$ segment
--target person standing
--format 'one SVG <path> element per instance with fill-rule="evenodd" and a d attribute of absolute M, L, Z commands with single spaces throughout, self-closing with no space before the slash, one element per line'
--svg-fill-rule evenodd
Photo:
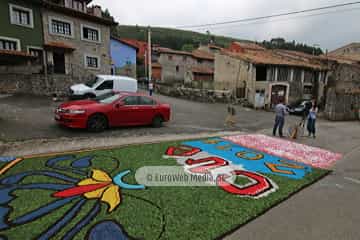
<path fill-rule="evenodd" d="M 151 82 L 149 82 L 149 95 L 152 96 L 153 92 L 153 83 Z"/>
<path fill-rule="evenodd" d="M 228 113 L 226 118 L 225 121 L 225 126 L 229 126 L 234 127 L 236 123 L 235 119 L 236 111 L 233 105 L 234 104 L 229 104 L 227 108 L 227 113 Z"/>
<path fill-rule="evenodd" d="M 282 137 L 283 137 L 283 129 L 285 122 L 285 116 L 287 113 L 287 107 L 283 104 L 283 100 L 280 100 L 278 104 L 276 105 L 275 110 L 276 115 L 275 119 L 275 123 L 273 129 L 273 136 L 276 136 L 277 129 L 279 129 L 279 136 Z"/>
<path fill-rule="evenodd" d="M 308 128 L 309 138 L 312 134 L 313 138 L 316 138 L 316 119 L 317 117 L 318 109 L 317 105 L 315 101 L 313 101 L 311 109 L 310 108 L 307 121 L 307 130 Z"/>

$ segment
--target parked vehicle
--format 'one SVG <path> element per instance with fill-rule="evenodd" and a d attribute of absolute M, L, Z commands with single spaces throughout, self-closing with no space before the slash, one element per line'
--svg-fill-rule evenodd
<path fill-rule="evenodd" d="M 163 104 L 151 97 L 141 94 L 126 92 L 112 92 L 100 96 L 94 99 L 72 101 L 61 104 L 55 111 L 55 119 L 58 124 L 73 128 L 79 128 L 88 129 L 89 131 L 98 132 L 102 131 L 110 127 L 123 126 L 152 125 L 155 127 L 161 127 L 163 122 L 166 122 L 170 120 L 170 104 Z"/>
<path fill-rule="evenodd" d="M 75 99 L 94 98 L 103 94 L 115 91 L 118 92 L 122 91 L 133 92 L 137 92 L 138 88 L 138 84 L 136 79 L 128 77 L 123 76 L 105 75 L 97 75 L 95 79 L 90 80 L 84 84 L 77 84 L 70 87 L 70 98 Z"/>
<path fill-rule="evenodd" d="M 312 104 L 313 103 L 309 100 L 302 100 L 295 102 L 295 103 L 288 106 L 288 111 L 290 114 L 299 115 L 303 115 L 306 109 L 306 108 L 310 109 Z"/>

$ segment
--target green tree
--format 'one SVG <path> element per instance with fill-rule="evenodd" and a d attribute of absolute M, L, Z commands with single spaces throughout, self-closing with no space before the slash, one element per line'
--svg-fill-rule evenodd
<path fill-rule="evenodd" d="M 181 50 L 183 51 L 192 52 L 195 48 L 193 44 L 185 44 L 183 45 Z"/>

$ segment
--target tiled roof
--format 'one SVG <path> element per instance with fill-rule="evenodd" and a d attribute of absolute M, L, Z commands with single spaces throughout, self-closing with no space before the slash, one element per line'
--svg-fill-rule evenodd
<path fill-rule="evenodd" d="M 162 68 L 161 64 L 157 63 L 152 63 L 152 67 L 155 68 Z"/>
<path fill-rule="evenodd" d="M 48 0 L 42 0 L 42 6 L 47 9 L 62 13 L 67 15 L 72 16 L 79 18 L 86 19 L 86 20 L 107 25 L 117 25 L 117 23 L 113 19 L 105 17 L 99 17 L 92 14 L 87 13 L 83 12 L 73 9 L 51 2 Z"/>
<path fill-rule="evenodd" d="M 286 66 L 301 67 L 315 69 L 319 70 L 323 70 L 328 69 L 326 65 L 319 62 L 306 61 L 302 59 L 296 59 L 292 57 L 282 55 L 276 53 L 276 51 L 269 50 L 259 51 L 251 51 L 243 53 L 236 53 L 224 50 L 222 53 L 230 56 L 236 58 L 253 63 L 254 64 L 275 65 Z"/>
<path fill-rule="evenodd" d="M 30 58 L 35 57 L 30 54 L 26 52 L 21 51 L 9 50 L 0 50 L 0 55 L 9 56 L 13 56 L 26 57 Z"/>
<path fill-rule="evenodd" d="M 199 67 L 193 67 L 192 70 L 193 73 L 209 74 L 214 74 L 214 70 L 213 68 Z"/>
<path fill-rule="evenodd" d="M 257 44 L 248 42 L 232 42 L 237 45 L 238 45 L 242 48 L 246 50 L 257 50 L 255 51 L 262 50 L 266 50 L 265 48 Z"/>
<path fill-rule="evenodd" d="M 340 55 L 339 56 L 335 55 L 327 54 L 329 55 L 321 55 L 320 58 L 324 60 L 336 61 L 336 62 L 340 63 L 349 64 L 353 64 L 360 65 L 360 56 L 358 57 L 354 56 Z"/>
<path fill-rule="evenodd" d="M 183 55 L 192 56 L 192 53 L 184 51 L 173 50 L 173 49 L 159 47 L 158 49 L 157 47 L 157 51 L 160 53 L 171 54 L 179 55 Z"/>
<path fill-rule="evenodd" d="M 111 36 L 111 39 L 113 39 L 120 42 L 133 48 L 137 50 L 139 49 L 138 45 L 131 41 L 129 41 L 125 39 L 118 38 L 113 36 Z"/>
<path fill-rule="evenodd" d="M 75 50 L 75 48 L 70 45 L 66 44 L 62 42 L 49 42 L 45 44 L 44 43 L 45 48 L 57 48 L 71 50 Z"/>
<path fill-rule="evenodd" d="M 214 54 L 204 51 L 198 50 L 194 50 L 192 53 L 193 57 L 200 59 L 213 60 L 215 59 Z"/>

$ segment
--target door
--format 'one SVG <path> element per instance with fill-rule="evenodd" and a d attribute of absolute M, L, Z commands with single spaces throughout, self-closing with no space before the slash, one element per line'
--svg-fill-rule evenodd
<path fill-rule="evenodd" d="M 110 92 L 113 91 L 114 84 L 113 80 L 106 80 L 100 83 L 100 85 L 96 87 L 95 92 L 96 96 L 99 96 Z"/>
<path fill-rule="evenodd" d="M 273 107 L 281 101 L 283 101 L 285 103 L 286 100 L 287 86 L 281 85 L 274 85 L 272 86 L 271 99 L 271 103 Z"/>
<path fill-rule="evenodd" d="M 114 121 L 113 121 L 115 126 L 136 125 L 138 125 L 141 121 L 139 112 L 138 97 L 136 96 L 127 96 L 121 101 L 123 104 L 117 108 L 115 104 L 113 117 L 114 115 Z"/>
<path fill-rule="evenodd" d="M 54 73 L 63 74 L 65 74 L 65 57 L 64 52 L 53 52 L 54 71 Z"/>
<path fill-rule="evenodd" d="M 258 90 L 256 91 L 255 100 L 255 108 L 263 108 L 265 105 L 265 91 L 263 90 Z"/>
<path fill-rule="evenodd" d="M 155 115 L 157 112 L 157 103 L 151 98 L 144 96 L 139 96 L 139 109 L 138 109 L 140 120 L 141 118 L 141 124 L 151 124 Z"/>

